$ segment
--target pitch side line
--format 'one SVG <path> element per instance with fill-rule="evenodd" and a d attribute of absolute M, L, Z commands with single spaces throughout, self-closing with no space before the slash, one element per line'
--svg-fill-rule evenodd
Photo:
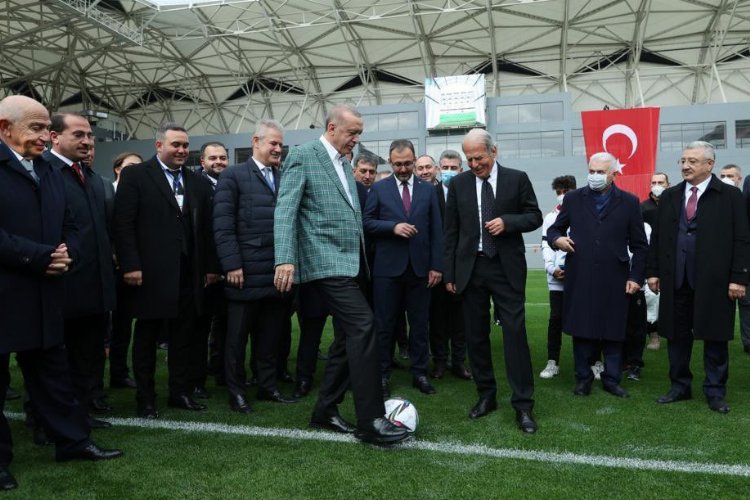
<path fill-rule="evenodd" d="M 709 463 L 663 460 L 654 460 L 598 455 L 579 454 L 568 452 L 555 452 L 533 451 L 505 448 L 494 448 L 482 445 L 475 445 L 450 442 L 432 442 L 416 439 L 398 446 L 399 449 L 418 450 L 454 455 L 465 455 L 482 456 L 503 459 L 511 459 L 562 464 L 600 466 L 612 468 L 707 474 L 731 476 L 750 477 L 750 466 L 738 464 Z M 294 440 L 360 444 L 353 436 L 321 431 L 207 423 L 163 420 L 149 420 L 130 418 L 107 418 L 113 425 L 138 428 L 207 433 L 215 433 Z M 23 420 L 23 414 L 7 412 L 6 417 L 16 420 Z"/>

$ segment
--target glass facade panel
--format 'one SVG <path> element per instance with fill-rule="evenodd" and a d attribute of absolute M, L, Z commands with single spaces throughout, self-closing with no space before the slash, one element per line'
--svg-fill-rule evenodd
<path fill-rule="evenodd" d="M 697 123 L 667 124 L 660 126 L 661 150 L 666 151 L 681 151 L 688 143 L 698 140 L 709 142 L 717 149 L 722 149 L 726 148 L 726 122 L 699 122 Z"/>
<path fill-rule="evenodd" d="M 571 135 L 572 149 L 571 154 L 575 156 L 585 156 L 586 154 L 585 143 L 582 129 L 571 129 Z"/>
<path fill-rule="evenodd" d="M 547 103 L 541 103 L 540 108 L 540 118 L 542 122 L 563 121 L 564 117 L 563 106 L 563 102 L 549 102 Z"/>
<path fill-rule="evenodd" d="M 536 123 L 540 122 L 540 104 L 535 103 L 533 104 L 523 104 L 518 106 L 518 123 Z"/>
<path fill-rule="evenodd" d="M 404 112 L 398 113 L 398 130 L 417 129 L 418 127 L 418 114 L 415 110 L 415 112 Z"/>
<path fill-rule="evenodd" d="M 382 114 L 378 115 L 378 131 L 387 131 L 398 130 L 398 113 L 390 113 L 386 114 Z"/>
<path fill-rule="evenodd" d="M 750 148 L 750 120 L 737 120 L 735 125 L 736 139 L 736 148 Z"/>
<path fill-rule="evenodd" d="M 518 105 L 505 105 L 503 106 L 497 106 L 496 110 L 497 112 L 497 125 L 510 125 L 518 123 Z"/>
<path fill-rule="evenodd" d="M 551 157 L 564 156 L 564 135 L 562 131 L 551 131 L 547 132 L 541 132 L 541 157 Z"/>
<path fill-rule="evenodd" d="M 363 126 L 365 132 L 378 132 L 378 115 L 363 115 Z"/>

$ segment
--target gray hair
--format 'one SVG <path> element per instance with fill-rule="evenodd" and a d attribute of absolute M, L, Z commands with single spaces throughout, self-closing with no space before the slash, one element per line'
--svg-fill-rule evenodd
<path fill-rule="evenodd" d="M 441 163 L 443 159 L 455 160 L 459 160 L 459 167 L 462 166 L 462 157 L 458 152 L 454 150 L 449 149 L 442 152 L 439 158 L 439 162 Z"/>
<path fill-rule="evenodd" d="M 431 155 L 427 154 L 423 154 L 416 158 L 417 161 L 422 158 L 429 158 L 432 165 L 435 166 L 435 161 L 433 157 Z"/>
<path fill-rule="evenodd" d="M 354 160 L 353 163 L 354 168 L 357 168 L 360 163 L 362 163 L 373 166 L 377 169 L 378 163 L 378 158 L 373 154 L 366 151 L 361 151 Z"/>
<path fill-rule="evenodd" d="M 693 141 L 687 144 L 684 149 L 686 150 L 695 149 L 704 149 L 704 156 L 706 159 L 715 160 L 715 149 L 714 145 L 708 142 L 699 140 L 697 141 Z"/>
<path fill-rule="evenodd" d="M 345 113 L 349 113 L 353 115 L 358 118 L 362 116 L 353 105 L 344 103 L 346 104 L 339 104 L 332 107 L 328 112 L 325 119 L 325 127 L 327 130 L 329 123 L 340 123 L 342 118 Z"/>
<path fill-rule="evenodd" d="M 484 144 L 487 152 L 490 152 L 495 145 L 493 138 L 491 134 L 485 130 L 480 128 L 474 128 L 469 131 L 464 138 L 464 142 L 467 140 L 473 141 L 480 142 Z"/>
<path fill-rule="evenodd" d="M 277 131 L 283 135 L 284 129 L 282 125 L 278 121 L 271 119 L 262 119 L 257 122 L 253 136 L 259 139 L 263 139 L 266 134 L 268 129 L 273 129 Z"/>
<path fill-rule="evenodd" d="M 170 130 L 183 132 L 187 134 L 187 130 L 180 124 L 176 122 L 165 122 L 158 127 L 156 131 L 155 137 L 157 141 L 164 141 L 166 137 L 166 132 Z"/>
<path fill-rule="evenodd" d="M 590 157 L 588 165 L 590 166 L 594 163 L 609 163 L 609 170 L 611 171 L 613 167 L 617 165 L 617 160 L 611 153 L 607 152 L 599 152 L 594 154 Z"/>

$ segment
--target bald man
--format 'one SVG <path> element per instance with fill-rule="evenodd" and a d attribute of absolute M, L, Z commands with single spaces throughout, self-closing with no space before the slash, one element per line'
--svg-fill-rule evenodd
<path fill-rule="evenodd" d="M 0 320 L 4 331 L 0 339 L 0 391 L 5 391 L 9 381 L 8 368 L 10 354 L 14 352 L 23 375 L 34 413 L 56 446 L 56 458 L 59 462 L 74 459 L 103 460 L 122 456 L 122 451 L 101 449 L 92 442 L 85 411 L 73 396 L 63 334 L 63 279 L 73 263 L 78 240 L 77 227 L 66 205 L 65 184 L 61 173 L 41 158 L 45 145 L 50 140 L 48 111 L 39 103 L 24 96 L 11 96 L 0 101 L 0 232 Z M 4 415 L 0 411 L 0 489 L 14 489 L 18 485 L 8 469 L 13 457 L 10 429 Z"/>

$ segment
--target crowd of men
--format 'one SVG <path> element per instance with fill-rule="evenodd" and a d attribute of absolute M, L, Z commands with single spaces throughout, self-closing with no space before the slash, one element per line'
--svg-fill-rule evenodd
<path fill-rule="evenodd" d="M 2 389 L 9 387 L 8 358 L 14 352 L 23 374 L 28 416 L 37 442 L 55 443 L 57 460 L 117 458 L 122 451 L 101 449 L 90 440 L 90 429 L 111 425 L 93 415 L 109 409 L 103 396 L 104 338 L 109 337 L 110 387 L 135 389 L 137 416 L 147 419 L 159 418 L 155 377 L 158 347 L 168 348 L 167 406 L 192 411 L 204 411 L 209 373 L 227 389 L 230 409 L 247 415 L 253 411 L 246 391 L 253 385 L 256 399 L 291 405 L 310 394 L 318 358 L 327 359 L 309 426 L 353 435 L 365 442 L 389 446 L 409 437 L 406 427 L 384 418 L 397 344 L 408 359 L 413 386 L 426 396 L 437 393 L 434 383 L 450 372 L 461 380 L 473 380 L 479 396 L 468 417 L 477 419 L 497 409 L 497 389 L 489 336 L 494 319 L 502 326 L 504 363 L 517 425 L 525 433 L 535 433 L 534 380 L 525 319 L 526 260 L 523 234 L 543 227 L 543 253 L 550 292 L 547 365 L 539 376 L 548 379 L 560 373 L 561 332 L 572 335 L 576 396 L 589 395 L 595 378 L 601 378 L 604 390 L 620 398 L 629 396 L 620 384 L 623 372 L 638 379 L 647 332 L 645 284 L 659 300 L 658 333 L 668 339 L 670 390 L 657 401 L 666 404 L 691 398 L 690 357 L 694 340 L 704 340 L 705 394 L 710 409 L 726 414 L 727 343 L 733 336 L 735 302 L 742 305 L 743 341 L 750 351 L 750 306 L 745 296 L 750 260 L 750 232 L 739 167 L 729 165 L 713 176 L 714 148 L 704 141 L 688 144 L 679 161 L 684 182 L 670 188 L 665 174 L 654 174 L 651 197 L 645 203 L 614 185 L 617 160 L 606 152 L 591 156 L 586 186 L 577 189 L 574 176 L 557 177 L 552 184 L 559 204 L 544 220 L 527 173 L 500 165 L 492 136 L 482 128 L 469 131 L 461 144 L 469 172 L 457 151 L 445 150 L 438 160 L 418 154 L 410 140 L 393 140 L 387 158 L 393 173 L 378 180 L 378 158 L 363 151 L 350 163 L 364 126 L 360 112 L 347 104 L 330 108 L 321 138 L 291 149 L 282 166 L 284 128 L 274 120 L 260 120 L 252 137 L 252 157 L 229 167 L 227 147 L 217 141 L 201 145 L 199 172 L 186 168 L 190 144 L 187 130 L 178 123 L 164 123 L 155 133 L 155 156 L 145 160 L 133 152 L 114 159 L 114 185 L 91 169 L 95 140 L 87 119 L 72 113 L 49 114 L 39 102 L 16 95 L 0 101 L 0 320 L 6 330 L 0 341 Z M 13 489 L 17 485 L 8 468 L 12 458 L 10 428 L 0 415 L 0 489 Z M 293 314 L 301 327 L 294 376 L 288 372 Z M 348 389 L 352 391 L 356 420 L 350 423 L 337 409 Z M 321 333 L 330 315 L 335 335 L 326 355 L 320 352 Z M 133 379 L 126 364 L 132 330 Z M 295 381 L 294 392 L 285 395 L 279 383 Z"/>

